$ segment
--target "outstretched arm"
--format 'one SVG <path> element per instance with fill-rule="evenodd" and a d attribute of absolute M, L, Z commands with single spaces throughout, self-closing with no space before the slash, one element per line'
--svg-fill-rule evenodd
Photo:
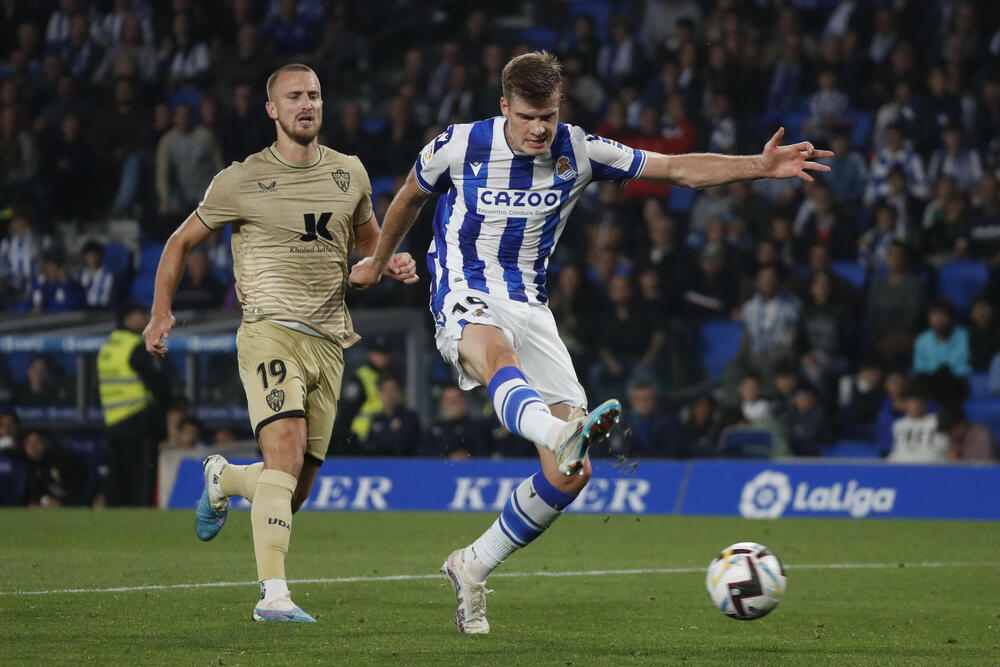
<path fill-rule="evenodd" d="M 784 134 L 784 128 L 779 128 L 759 155 L 735 156 L 716 154 L 700 154 L 666 155 L 655 153 L 648 153 L 640 178 L 661 184 L 700 188 L 733 182 L 766 178 L 784 178 L 797 177 L 807 181 L 814 181 L 809 171 L 831 171 L 828 166 L 811 161 L 816 158 L 833 157 L 833 152 L 826 150 L 818 150 L 808 141 L 784 146 L 778 145 Z"/>
<path fill-rule="evenodd" d="M 174 317 L 171 311 L 174 294 L 184 272 L 190 251 L 207 238 L 211 231 L 202 221 L 196 213 L 192 213 L 170 237 L 164 247 L 156 273 L 154 287 L 154 295 L 150 321 L 143 333 L 146 351 L 163 358 L 167 350 L 167 339 L 174 323 Z"/>
<path fill-rule="evenodd" d="M 416 183 L 412 169 L 404 184 L 395 196 L 385 216 L 373 254 L 357 263 L 352 270 L 349 277 L 349 284 L 356 289 L 364 289 L 376 283 L 388 266 L 396 249 L 410 228 L 429 196 Z"/>

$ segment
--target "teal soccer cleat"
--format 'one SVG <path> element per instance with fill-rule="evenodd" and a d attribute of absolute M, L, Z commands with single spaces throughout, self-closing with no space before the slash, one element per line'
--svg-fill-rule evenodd
<path fill-rule="evenodd" d="M 622 410 L 619 400 L 611 399 L 601 404 L 592 412 L 578 419 L 568 422 L 559 435 L 560 445 L 553 451 L 558 469 L 563 475 L 583 474 L 584 463 L 591 445 L 606 438 L 615 425 L 619 423 Z"/>
<path fill-rule="evenodd" d="M 263 622 L 285 622 L 316 623 L 315 619 L 291 601 L 290 596 L 285 595 L 266 603 L 262 600 L 258 603 L 254 609 L 252 617 L 254 621 Z M 262 606 L 266 604 L 266 609 Z"/>
<path fill-rule="evenodd" d="M 212 539 L 219 533 L 227 518 L 229 506 L 229 498 L 221 493 L 218 489 L 219 477 L 223 469 L 228 463 L 225 458 L 220 455 L 211 455 L 204 460 L 203 464 L 205 487 L 195 514 L 195 526 L 197 537 L 204 542 Z"/>

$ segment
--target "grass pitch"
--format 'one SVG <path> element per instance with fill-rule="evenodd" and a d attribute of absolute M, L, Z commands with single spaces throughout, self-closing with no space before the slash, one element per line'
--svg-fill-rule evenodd
<path fill-rule="evenodd" d="M 0 664 L 419 664 L 514 664 L 523 665 L 660 664 L 827 665 L 1000 664 L 1000 525 L 994 523 L 825 520 L 753 521 L 715 518 L 566 516 L 531 546 L 512 556 L 490 581 L 497 594 L 487 599 L 492 634 L 466 638 L 454 629 L 454 593 L 442 577 L 432 576 L 453 547 L 469 543 L 492 521 L 493 516 L 416 513 L 304 513 L 297 516 L 287 565 L 294 601 L 317 618 L 318 624 L 257 624 L 249 620 L 257 595 L 248 512 L 234 512 L 216 541 L 201 544 L 194 536 L 192 512 L 109 510 L 0 510 Z M 789 593 L 774 613 L 753 623 L 729 620 L 711 606 L 704 585 L 704 568 L 722 547 L 741 540 L 760 541 L 773 549 L 788 567 Z M 577 573 L 567 576 L 509 576 L 532 572 Z M 386 580 L 391 575 L 419 575 L 410 579 Z M 645 569 L 676 571 L 609 573 Z"/>

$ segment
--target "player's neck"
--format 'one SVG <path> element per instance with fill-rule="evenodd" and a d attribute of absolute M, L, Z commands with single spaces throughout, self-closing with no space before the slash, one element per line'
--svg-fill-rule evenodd
<path fill-rule="evenodd" d="M 297 165 L 302 165 L 313 164 L 319 159 L 319 152 L 318 139 L 315 138 L 307 144 L 303 145 L 293 140 L 285 134 L 279 134 L 276 143 L 276 149 L 285 162 Z"/>

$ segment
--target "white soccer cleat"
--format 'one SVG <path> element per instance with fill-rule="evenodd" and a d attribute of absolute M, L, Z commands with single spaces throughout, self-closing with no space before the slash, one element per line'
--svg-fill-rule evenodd
<path fill-rule="evenodd" d="M 465 549 L 461 548 L 452 552 L 441 566 L 440 570 L 454 586 L 457 599 L 456 623 L 460 632 L 468 634 L 487 634 L 491 630 L 486 617 L 486 609 L 485 596 L 494 592 L 481 584 L 474 583 L 466 576 L 463 566 Z"/>
<path fill-rule="evenodd" d="M 592 412 L 575 420 L 569 421 L 559 432 L 559 443 L 553 451 L 559 472 L 565 475 L 583 474 L 584 463 L 591 445 L 605 439 L 615 425 L 619 423 L 622 410 L 618 400 L 611 399 L 601 404 Z"/>

